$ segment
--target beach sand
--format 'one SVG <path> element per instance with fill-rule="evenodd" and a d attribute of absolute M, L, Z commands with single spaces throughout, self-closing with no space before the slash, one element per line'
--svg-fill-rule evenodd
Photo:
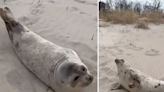
<path fill-rule="evenodd" d="M 12 11 L 17 19 L 22 23 L 28 27 L 33 31 L 48 40 L 56 44 L 66 47 L 74 49 L 78 53 L 80 57 L 83 61 L 88 67 L 91 72 L 95 77 L 94 81 L 90 86 L 85 89 L 85 92 L 96 92 L 97 88 L 97 80 L 96 82 L 97 75 L 96 68 L 97 62 L 97 46 L 96 13 L 96 0 L 6 0 L 5 4 L 2 0 L 0 2 L 1 7 L 8 6 Z M 38 79 L 24 67 L 18 59 L 13 50 L 6 30 L 3 22 L 0 19 L 0 92 L 48 92 L 51 90 L 47 90 L 47 86 L 46 86 Z"/>
<path fill-rule="evenodd" d="M 118 79 L 116 66 L 114 60 L 117 58 L 123 58 L 128 64 L 137 69 L 157 79 L 163 79 L 164 75 L 163 70 L 164 64 L 163 60 L 164 60 L 164 33 L 164 24 L 159 25 L 155 25 L 151 24 L 149 26 L 150 29 L 147 30 L 139 29 L 134 28 L 135 25 L 123 25 L 100 22 L 100 23 L 102 27 L 100 27 L 100 92 L 127 92 L 123 90 L 118 90 L 112 91 L 110 90 L 113 83 L 118 82 Z"/>

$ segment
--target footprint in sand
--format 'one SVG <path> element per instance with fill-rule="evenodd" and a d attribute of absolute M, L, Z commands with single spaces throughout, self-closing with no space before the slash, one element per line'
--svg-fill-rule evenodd
<path fill-rule="evenodd" d="M 119 31 L 122 33 L 129 33 L 131 31 L 129 30 L 124 29 L 124 30 Z"/>
<path fill-rule="evenodd" d="M 150 56 L 154 56 L 161 55 L 158 53 L 160 52 L 154 49 L 151 49 L 147 51 L 146 50 L 145 55 Z"/>
<path fill-rule="evenodd" d="M 86 3 L 86 1 L 82 0 L 75 0 L 76 2 L 81 3 Z"/>
<path fill-rule="evenodd" d="M 39 8 L 34 8 L 31 10 L 31 14 L 34 15 L 39 15 L 43 13 L 43 9 Z"/>
<path fill-rule="evenodd" d="M 111 55 L 115 56 L 120 55 L 122 55 L 124 52 L 122 48 L 116 47 L 111 47 L 113 48 L 108 48 L 109 51 Z"/>
<path fill-rule="evenodd" d="M 49 3 L 54 4 L 56 2 L 53 0 L 48 0 Z"/>
<path fill-rule="evenodd" d="M 22 16 L 18 18 L 19 21 L 24 24 L 28 26 L 30 26 L 34 24 L 39 21 L 40 18 L 38 17 L 35 18 L 35 17 L 28 16 L 30 17 L 24 16 Z"/>
<path fill-rule="evenodd" d="M 29 25 L 29 18 L 26 16 L 22 16 L 17 19 L 22 23 L 27 25 L 28 23 Z"/>
<path fill-rule="evenodd" d="M 88 2 L 84 0 L 73 0 L 79 3 L 85 4 L 92 5 L 96 6 L 97 4 L 98 3 L 94 3 Z"/>
<path fill-rule="evenodd" d="M 45 11 L 43 11 L 45 7 L 43 2 L 39 1 L 34 3 L 33 2 L 32 8 L 31 6 L 30 13 L 33 15 L 39 15 L 43 13 Z"/>
<path fill-rule="evenodd" d="M 137 51 L 144 49 L 141 47 L 136 46 L 134 43 L 130 43 L 127 45 L 126 46 L 127 49 L 131 49 Z"/>
<path fill-rule="evenodd" d="M 80 11 L 80 14 L 86 14 L 88 13 L 84 12 Z"/>
<path fill-rule="evenodd" d="M 88 14 L 85 12 L 81 11 L 76 7 L 66 7 L 66 10 L 72 12 L 76 12 L 76 11 L 80 13 L 81 14 Z"/>
<path fill-rule="evenodd" d="M 79 11 L 80 10 L 76 7 L 66 7 L 66 10 L 71 12 L 75 11 Z"/>

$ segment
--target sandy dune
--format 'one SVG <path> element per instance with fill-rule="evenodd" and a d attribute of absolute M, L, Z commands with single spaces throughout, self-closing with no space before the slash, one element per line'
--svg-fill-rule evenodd
<path fill-rule="evenodd" d="M 77 52 L 86 65 L 87 65 L 93 74 L 94 74 L 95 78 L 94 82 L 87 89 L 86 87 L 86 92 L 96 92 L 96 86 L 97 84 L 96 79 L 97 75 L 96 70 L 96 61 L 97 56 L 96 51 L 97 38 L 96 25 L 96 1 L 94 0 L 6 0 L 5 4 L 2 0 L 0 2 L 1 7 L 3 6 L 7 6 L 11 9 L 18 20 L 27 26 L 32 30 L 46 39 L 62 46 L 71 48 L 77 51 Z M 48 92 L 47 87 L 24 67 L 17 58 L 13 50 L 7 33 L 4 24 L 1 19 L 0 24 L 0 92 Z"/>
<path fill-rule="evenodd" d="M 117 75 L 117 70 L 114 61 L 115 58 L 121 58 L 125 59 L 127 63 L 134 67 L 151 76 L 158 79 L 163 79 L 164 77 L 163 69 L 164 65 L 164 47 L 163 49 L 164 43 L 164 26 L 163 24 L 159 25 L 149 25 L 151 29 L 147 30 L 137 29 L 132 25 L 124 25 L 126 26 L 121 25 L 117 25 L 105 23 L 105 27 L 100 27 L 100 92 L 127 92 L 123 90 L 118 90 L 112 91 L 110 90 L 112 84 L 118 81 Z"/>

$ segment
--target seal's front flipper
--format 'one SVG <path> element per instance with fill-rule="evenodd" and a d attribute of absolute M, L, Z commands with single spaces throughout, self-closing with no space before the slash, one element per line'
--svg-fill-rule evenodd
<path fill-rule="evenodd" d="M 134 82 L 132 82 L 128 84 L 128 87 L 131 88 L 135 88 L 136 87 L 136 83 Z"/>
<path fill-rule="evenodd" d="M 113 84 L 112 85 L 111 90 L 115 90 L 124 89 L 124 87 L 119 83 L 115 83 Z"/>
<path fill-rule="evenodd" d="M 124 90 L 126 92 L 130 92 L 119 83 L 117 82 L 113 84 L 112 85 L 111 90 Z"/>

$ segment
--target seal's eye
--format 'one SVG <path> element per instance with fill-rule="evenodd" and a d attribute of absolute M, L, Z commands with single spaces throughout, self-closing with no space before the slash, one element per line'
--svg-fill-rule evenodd
<path fill-rule="evenodd" d="M 83 66 L 81 66 L 82 71 L 85 72 L 86 70 L 87 69 Z"/>
<path fill-rule="evenodd" d="M 73 81 L 77 81 L 80 77 L 81 76 L 76 76 L 73 80 Z"/>

